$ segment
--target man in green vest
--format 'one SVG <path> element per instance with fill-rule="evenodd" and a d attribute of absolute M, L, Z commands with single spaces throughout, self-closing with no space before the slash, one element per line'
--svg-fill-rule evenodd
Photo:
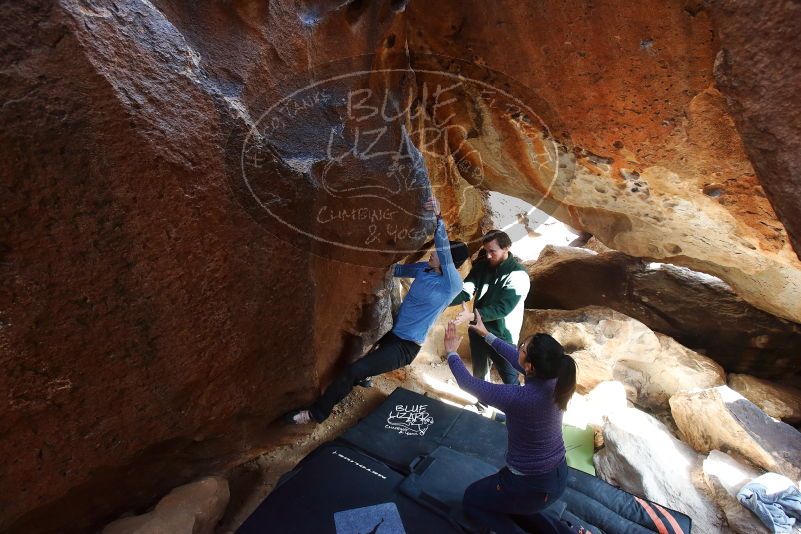
<path fill-rule="evenodd" d="M 498 338 L 513 344 L 517 344 L 523 321 L 524 302 L 530 287 L 528 272 L 515 258 L 510 252 L 511 240 L 505 232 L 493 229 L 482 238 L 482 247 L 486 254 L 475 261 L 463 284 L 463 289 L 449 305 L 463 304 L 463 310 L 456 319 L 457 324 L 466 321 L 474 322 L 474 313 L 468 310 L 465 303 L 475 297 L 474 310 L 479 310 L 486 329 Z M 519 384 L 518 372 L 481 337 L 469 329 L 469 338 L 473 372 L 473 376 L 485 380 L 489 380 L 490 362 L 494 363 L 504 383 L 509 384 Z"/>

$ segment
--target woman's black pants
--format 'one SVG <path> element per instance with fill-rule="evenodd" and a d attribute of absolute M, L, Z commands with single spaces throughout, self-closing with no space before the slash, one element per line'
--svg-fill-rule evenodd
<path fill-rule="evenodd" d="M 366 355 L 353 363 L 329 385 L 323 394 L 310 409 L 311 416 L 318 422 L 324 421 L 330 414 L 334 406 L 344 398 L 360 380 L 368 377 L 375 376 L 401 368 L 411 363 L 421 349 L 420 345 L 408 340 L 401 339 L 390 331 L 381 338 Z"/>

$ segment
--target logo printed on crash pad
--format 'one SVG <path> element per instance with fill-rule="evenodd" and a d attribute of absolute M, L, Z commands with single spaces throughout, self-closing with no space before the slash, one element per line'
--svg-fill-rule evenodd
<path fill-rule="evenodd" d="M 406 534 L 399 512 L 395 503 L 390 502 L 366 507 L 337 512 L 333 515 L 337 534 Z"/>
<path fill-rule="evenodd" d="M 423 436 L 434 421 L 433 417 L 427 412 L 427 405 L 396 405 L 394 410 L 391 411 L 387 419 L 386 429 L 398 431 L 398 434 L 412 436 Z"/>

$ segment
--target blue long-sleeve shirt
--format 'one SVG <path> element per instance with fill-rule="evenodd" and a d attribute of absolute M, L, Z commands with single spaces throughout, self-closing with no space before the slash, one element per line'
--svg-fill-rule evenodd
<path fill-rule="evenodd" d="M 433 270 L 426 270 L 427 263 L 423 262 L 407 265 L 396 265 L 394 271 L 395 277 L 407 277 L 415 279 L 402 303 L 392 331 L 398 337 L 422 345 L 429 329 L 436 319 L 462 289 L 463 282 L 453 262 L 447 233 L 444 223 L 440 218 L 437 222 L 434 238 L 436 250 L 441 266 L 441 274 Z"/>
<path fill-rule="evenodd" d="M 472 394 L 482 402 L 502 410 L 507 416 L 508 439 L 506 459 L 508 467 L 527 475 L 544 474 L 557 467 L 565 458 L 565 448 L 562 433 L 562 412 L 553 400 L 556 378 L 544 380 L 528 376 L 524 386 L 490 383 L 472 376 L 457 353 L 451 352 L 448 356 L 448 363 L 460 388 Z M 490 334 L 485 339 L 494 349 L 520 372 L 525 374 L 519 363 L 517 347 Z"/>

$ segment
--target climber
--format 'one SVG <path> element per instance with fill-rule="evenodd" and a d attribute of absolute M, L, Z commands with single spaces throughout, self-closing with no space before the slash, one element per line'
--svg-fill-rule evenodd
<path fill-rule="evenodd" d="M 477 481 L 466 489 L 463 499 L 464 512 L 472 519 L 484 527 L 500 533 L 525 532 L 514 520 L 525 521 L 560 498 L 566 487 L 567 477 L 566 451 L 562 435 L 562 415 L 576 387 L 576 364 L 572 357 L 565 354 L 562 346 L 549 334 L 539 333 L 528 337 L 517 347 L 497 337 L 489 331 L 482 321 L 481 312 L 475 312 L 475 324 L 468 328 L 486 342 L 517 371 L 525 375 L 524 387 L 507 384 L 493 384 L 470 375 L 456 352 L 463 338 L 457 337 L 455 320 L 446 327 L 445 348 L 449 365 L 459 386 L 485 403 L 498 407 L 506 413 L 508 436 L 505 467 L 495 474 Z"/>
<path fill-rule="evenodd" d="M 435 250 L 426 262 L 394 266 L 394 276 L 414 278 L 406 296 L 401 305 L 393 328 L 376 343 L 370 352 L 352 364 L 330 384 L 321 397 L 310 408 L 292 411 L 283 418 L 290 424 L 301 424 L 324 421 L 330 414 L 334 406 L 346 396 L 354 386 L 369 377 L 401 368 L 411 363 L 419 351 L 428 331 L 432 324 L 462 288 L 462 280 L 457 270 L 470 255 L 467 246 L 461 241 L 449 241 L 437 200 L 432 196 L 424 205 L 425 211 L 433 211 L 436 216 L 436 227 L 434 235 Z"/>
<path fill-rule="evenodd" d="M 456 324 L 474 320 L 474 314 L 467 309 L 466 302 L 475 296 L 474 311 L 480 311 L 485 321 L 486 328 L 497 337 L 509 343 L 516 344 L 518 339 L 523 320 L 524 301 L 530 287 L 530 281 L 527 271 L 510 252 L 511 240 L 505 232 L 493 229 L 482 238 L 483 248 L 486 255 L 475 261 L 464 282 L 463 291 L 451 302 L 451 306 L 463 303 L 463 310 L 456 319 Z M 473 375 L 483 380 L 489 380 L 490 361 L 495 364 L 504 383 L 509 384 L 518 384 L 518 374 L 515 368 L 493 350 L 487 342 L 470 329 L 468 333 L 470 345 Z"/>

